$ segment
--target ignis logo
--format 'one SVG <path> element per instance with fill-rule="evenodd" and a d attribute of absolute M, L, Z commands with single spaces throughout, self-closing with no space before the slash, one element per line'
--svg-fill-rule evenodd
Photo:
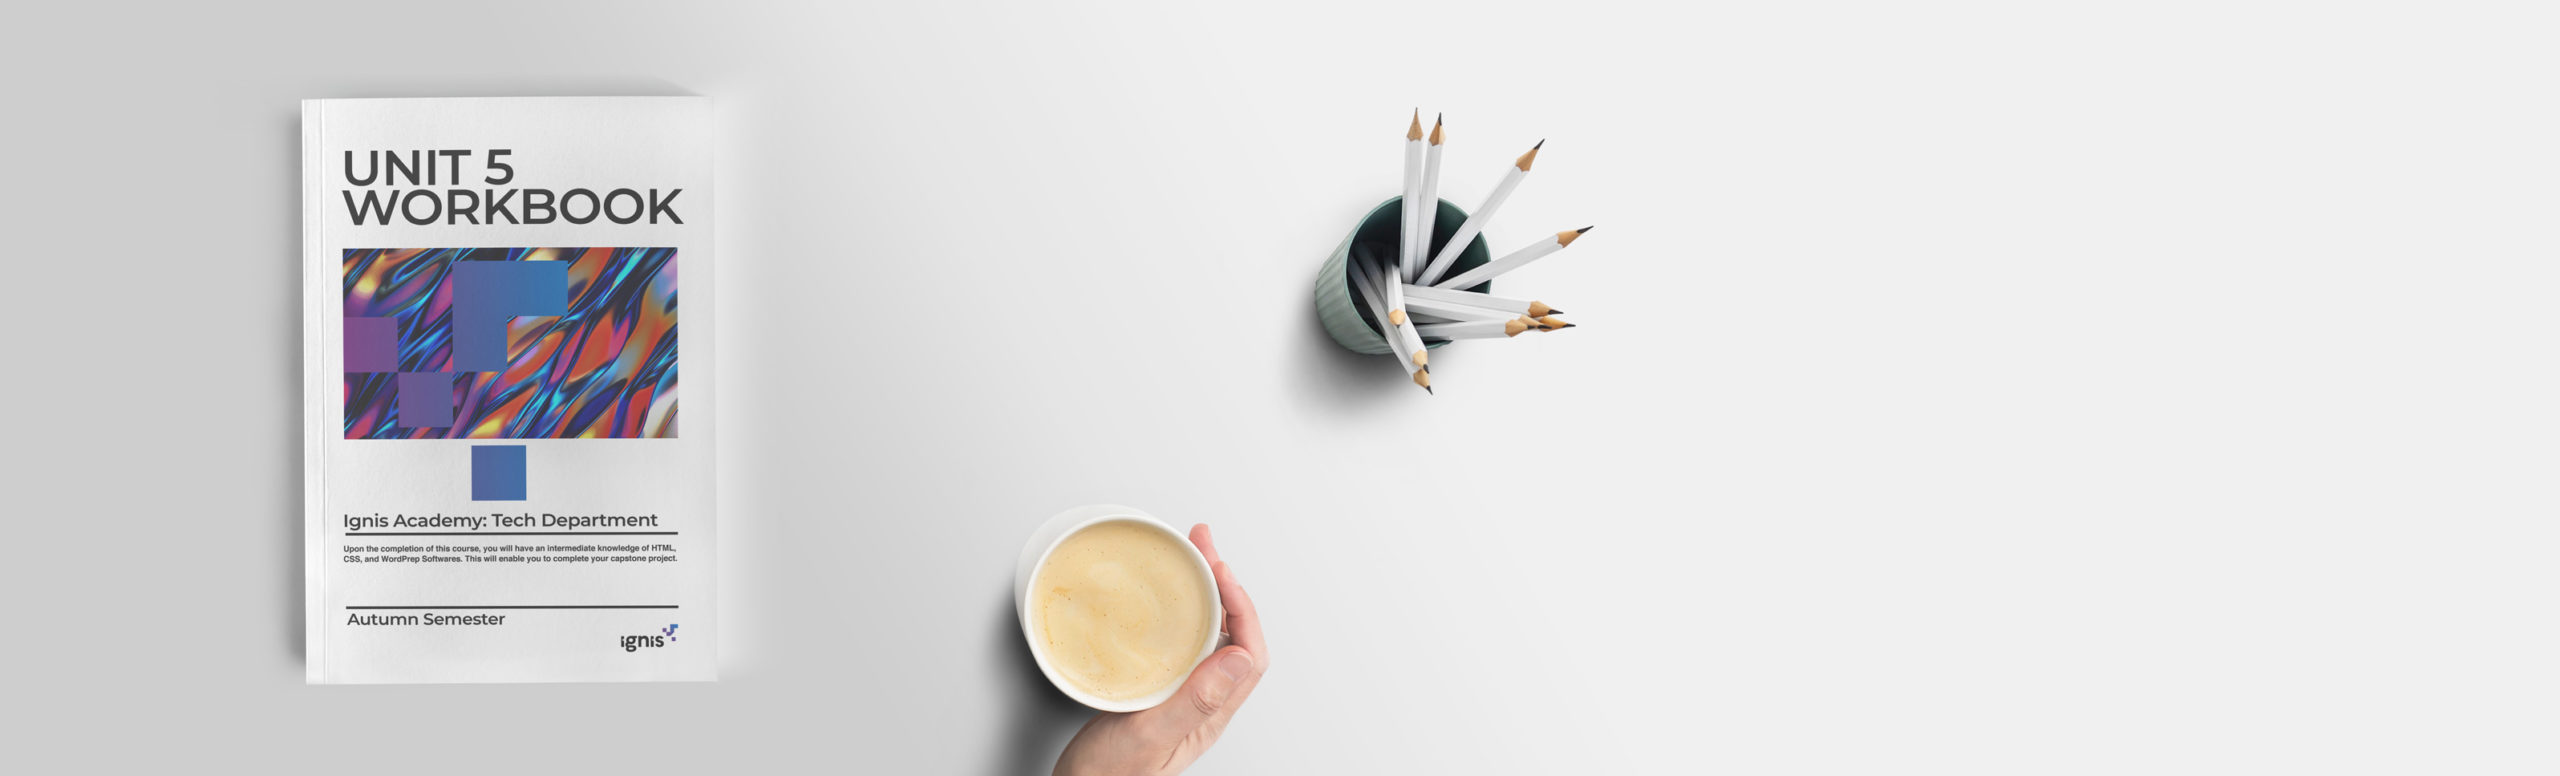
<path fill-rule="evenodd" d="M 626 652 L 635 652 L 642 648 L 663 648 L 676 639 L 675 633 L 679 625 L 671 624 L 656 633 L 645 635 L 628 635 L 620 637 L 618 644 Z"/>

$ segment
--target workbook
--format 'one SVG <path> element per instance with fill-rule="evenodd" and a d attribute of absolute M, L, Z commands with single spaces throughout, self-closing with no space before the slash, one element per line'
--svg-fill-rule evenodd
<path fill-rule="evenodd" d="M 710 680 L 716 677 L 713 327 L 715 315 L 710 101 L 701 97 L 318 100 L 303 103 L 304 502 L 307 680 L 316 683 L 552 682 Z"/>

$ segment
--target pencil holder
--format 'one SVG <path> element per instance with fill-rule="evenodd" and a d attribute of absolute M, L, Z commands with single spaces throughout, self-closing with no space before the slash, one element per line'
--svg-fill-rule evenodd
<path fill-rule="evenodd" d="M 1321 266 L 1313 294 L 1319 320 L 1332 339 L 1344 348 L 1363 354 L 1388 354 L 1393 352 L 1384 335 L 1385 324 L 1363 313 L 1362 306 L 1354 301 L 1359 291 L 1352 284 L 1350 270 L 1357 255 L 1387 267 L 1396 264 L 1399 257 L 1402 213 L 1400 196 L 1390 198 L 1367 214 Z M 1465 221 L 1468 214 L 1444 200 L 1438 202 L 1430 255 L 1437 255 Z M 1476 236 L 1454 260 L 1450 277 L 1490 262 L 1491 256 L 1482 235 Z M 1465 290 L 1490 294 L 1490 280 Z M 1426 340 L 1427 347 L 1436 348 L 1448 342 Z"/>

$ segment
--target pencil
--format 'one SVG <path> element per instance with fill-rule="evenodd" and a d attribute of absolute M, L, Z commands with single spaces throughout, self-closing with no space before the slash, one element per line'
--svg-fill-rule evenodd
<path fill-rule="evenodd" d="M 1542 302 L 1533 300 L 1516 300 L 1479 293 L 1431 286 L 1408 285 L 1402 290 L 1410 305 L 1415 300 L 1443 301 L 1464 304 L 1482 308 L 1498 309 L 1507 312 L 1535 317 L 1562 312 Z"/>
<path fill-rule="evenodd" d="M 1448 243 L 1433 257 L 1414 282 L 1420 285 L 1444 285 L 1437 282 L 1467 245 L 1489 224 L 1497 211 L 1529 171 L 1543 143 L 1542 139 L 1537 145 L 1519 157 L 1484 202 L 1464 221 Z"/>
<path fill-rule="evenodd" d="M 1368 255 L 1355 249 L 1356 264 L 1349 269 L 1354 284 L 1380 327 L 1380 332 L 1394 354 L 1400 367 L 1410 374 L 1428 373 L 1412 359 L 1413 348 L 1388 321 L 1387 307 L 1382 296 L 1378 293 L 1376 281 L 1383 276 Z M 1417 384 L 1429 390 L 1427 378 L 1416 377 Z"/>
<path fill-rule="evenodd" d="M 1347 269 L 1356 290 L 1355 301 L 1359 303 L 1362 310 L 1366 310 L 1374 320 L 1381 322 L 1387 320 L 1382 297 L 1380 296 L 1367 273 L 1368 257 L 1365 248 L 1356 246 L 1352 250 L 1352 262 Z"/>
<path fill-rule="evenodd" d="M 1387 316 L 1385 320 L 1392 328 L 1387 334 L 1392 338 L 1400 338 L 1406 346 L 1407 352 L 1402 355 L 1411 360 L 1416 367 L 1428 369 L 1428 353 L 1407 314 L 1400 290 L 1403 284 L 1386 268 L 1364 265 L 1364 269 L 1371 275 L 1373 284 L 1382 289 L 1381 297 Z"/>
<path fill-rule="evenodd" d="M 1435 114 L 1435 122 L 1428 137 L 1420 192 L 1416 206 L 1418 210 L 1414 238 L 1413 264 L 1406 267 L 1401 281 L 1410 283 L 1419 273 L 1423 261 L 1431 255 L 1438 207 L 1438 192 L 1444 136 L 1443 131 L 1443 116 Z"/>
<path fill-rule="evenodd" d="M 1487 308 L 1478 308 L 1470 310 L 1441 313 L 1418 309 L 1408 309 L 1408 317 L 1418 325 L 1429 323 L 1446 323 L 1497 320 L 1503 320 L 1516 316 Z"/>
<path fill-rule="evenodd" d="M 1526 318 L 1516 318 L 1504 321 L 1475 321 L 1455 323 L 1428 324 L 1417 327 L 1420 334 L 1426 338 L 1448 340 L 1502 337 L 1514 337 L 1535 327 Z"/>
<path fill-rule="evenodd" d="M 1464 289 L 1526 265 L 1569 246 L 1593 227 L 1587 226 L 1580 229 L 1560 232 L 1548 239 L 1513 252 L 1498 259 L 1437 283 L 1425 283 L 1444 289 Z"/>
<path fill-rule="evenodd" d="M 1577 326 L 1567 322 L 1560 318 L 1551 315 L 1536 318 L 1537 323 L 1545 330 L 1559 330 Z"/>
<path fill-rule="evenodd" d="M 1403 185 L 1401 198 L 1402 216 L 1399 233 L 1401 250 L 1398 255 L 1396 280 L 1401 281 L 1414 277 L 1422 259 L 1421 254 L 1428 248 L 1416 248 L 1422 211 L 1421 196 L 1423 184 L 1424 135 L 1416 108 L 1405 141 Z"/>
<path fill-rule="evenodd" d="M 1506 310 L 1463 303 L 1417 297 L 1403 298 L 1401 307 L 1410 314 L 1425 315 L 1458 321 L 1501 320 L 1522 315 L 1519 311 Z"/>

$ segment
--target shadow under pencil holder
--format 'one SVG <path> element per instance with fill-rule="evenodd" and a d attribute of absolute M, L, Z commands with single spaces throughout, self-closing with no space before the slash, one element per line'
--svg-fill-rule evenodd
<path fill-rule="evenodd" d="M 1350 274 L 1354 256 L 1363 256 L 1383 266 L 1394 266 L 1399 259 L 1402 212 L 1400 196 L 1390 198 L 1367 214 L 1334 250 L 1320 269 L 1313 294 L 1319 321 L 1335 342 L 1347 349 L 1364 354 L 1389 354 L 1394 352 L 1385 338 L 1385 322 L 1365 314 Z M 1439 200 L 1429 255 L 1437 255 L 1465 221 L 1468 215 L 1450 202 Z M 1451 277 L 1489 262 L 1492 258 L 1482 235 L 1478 235 L 1464 248 L 1446 274 Z M 1463 290 L 1491 293 L 1491 280 Z M 1449 341 L 1425 338 L 1426 347 L 1437 348 Z"/>

